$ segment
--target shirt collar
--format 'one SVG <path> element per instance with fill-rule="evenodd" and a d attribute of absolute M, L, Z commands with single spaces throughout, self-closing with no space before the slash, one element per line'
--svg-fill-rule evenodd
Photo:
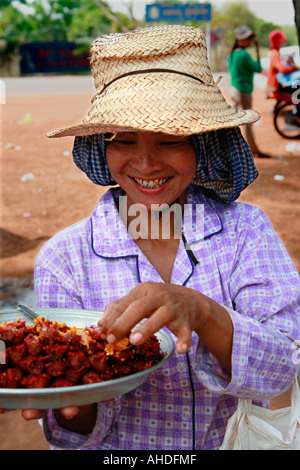
<path fill-rule="evenodd" d="M 115 188 L 109 190 L 102 196 L 95 209 L 91 217 L 91 242 L 94 252 L 101 257 L 110 258 L 121 258 L 131 256 L 138 256 L 139 249 L 129 234 L 119 214 L 116 202 L 120 196 L 124 196 L 124 192 L 119 188 Z M 200 241 L 222 230 L 222 222 L 217 210 L 218 204 L 213 201 L 207 199 L 199 189 L 192 185 L 188 189 L 188 194 L 184 212 L 183 225 L 183 230 L 186 240 L 189 245 Z"/>

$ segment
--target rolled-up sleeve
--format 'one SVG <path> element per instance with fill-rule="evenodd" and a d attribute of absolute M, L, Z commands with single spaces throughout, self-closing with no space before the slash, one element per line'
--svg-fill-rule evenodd
<path fill-rule="evenodd" d="M 61 427 L 58 423 L 55 417 L 55 411 L 51 409 L 47 413 L 41 422 L 46 440 L 53 449 L 62 450 L 69 450 L 73 449 L 80 450 L 91 450 L 96 449 L 99 445 L 112 430 L 116 422 L 122 407 L 122 397 L 116 397 L 112 402 L 99 402 L 97 405 L 97 419 L 93 431 L 87 436 L 79 434 L 75 432 L 69 431 Z"/>
<path fill-rule="evenodd" d="M 230 283 L 230 289 L 233 309 L 226 306 L 232 321 L 234 331 L 232 349 L 232 373 L 230 377 L 222 371 L 217 361 L 200 342 L 198 346 L 194 368 L 199 378 L 205 386 L 214 392 L 258 400 L 267 400 L 282 393 L 288 389 L 296 374 L 297 366 L 293 358 L 296 343 L 300 336 L 300 288 L 299 275 L 286 250 L 267 218 L 261 211 L 257 210 L 256 217 L 245 222 L 249 228 L 241 231 L 238 240 Z"/>

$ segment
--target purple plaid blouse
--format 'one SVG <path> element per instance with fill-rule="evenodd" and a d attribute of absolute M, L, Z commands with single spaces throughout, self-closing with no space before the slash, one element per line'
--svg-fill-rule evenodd
<path fill-rule="evenodd" d="M 174 354 L 170 361 L 151 375 L 143 385 L 111 402 L 98 404 L 98 418 L 93 432 L 87 437 L 62 429 L 55 420 L 53 410 L 49 410 L 43 422 L 44 433 L 52 448 L 73 449 L 118 449 L 177 450 L 218 449 L 222 443 L 228 419 L 236 409 L 237 397 L 251 398 L 257 403 L 267 407 L 269 398 L 280 394 L 288 388 L 294 378 L 297 366 L 292 362 L 293 342 L 300 338 L 300 289 L 299 276 L 287 252 L 264 213 L 258 208 L 242 203 L 235 203 L 225 206 L 208 199 L 195 187 L 191 185 L 186 204 L 204 204 L 204 240 L 197 226 L 183 228 L 186 239 L 198 261 L 195 267 L 184 244 L 180 242 L 170 282 L 198 290 L 223 305 L 229 311 L 234 327 L 232 359 L 232 377 L 228 377 L 212 354 L 194 336 L 192 346 L 186 355 Z M 37 308 L 77 308 L 103 311 L 107 303 L 123 296 L 139 282 L 163 282 L 159 275 L 128 234 L 124 225 L 120 224 L 115 199 L 123 193 L 119 189 L 106 192 L 97 205 L 92 215 L 57 234 L 45 244 L 38 256 L 35 271 L 35 287 Z"/>

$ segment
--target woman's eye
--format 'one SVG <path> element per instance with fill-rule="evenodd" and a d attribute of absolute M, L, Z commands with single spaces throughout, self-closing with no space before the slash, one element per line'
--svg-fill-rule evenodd
<path fill-rule="evenodd" d="M 167 141 L 165 142 L 161 142 L 160 145 L 165 146 L 172 146 L 186 144 L 186 141 Z"/>
<path fill-rule="evenodd" d="M 122 140 L 118 139 L 114 139 L 113 142 L 118 144 L 121 145 L 134 145 L 135 143 L 134 141 Z"/>

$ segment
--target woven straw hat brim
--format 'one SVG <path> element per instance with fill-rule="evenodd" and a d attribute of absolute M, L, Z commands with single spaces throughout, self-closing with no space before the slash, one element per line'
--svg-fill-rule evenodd
<path fill-rule="evenodd" d="M 227 103 L 217 85 L 213 84 L 203 84 L 190 77 L 166 72 L 150 72 L 121 78 L 110 85 L 101 93 L 95 96 L 90 111 L 86 117 L 80 124 L 58 130 L 47 134 L 48 137 L 81 136 L 112 132 L 129 131 L 145 131 L 160 132 L 172 135 L 191 135 L 226 128 L 235 127 L 254 122 L 260 119 L 260 114 L 254 110 L 245 110 L 237 111 Z"/>

